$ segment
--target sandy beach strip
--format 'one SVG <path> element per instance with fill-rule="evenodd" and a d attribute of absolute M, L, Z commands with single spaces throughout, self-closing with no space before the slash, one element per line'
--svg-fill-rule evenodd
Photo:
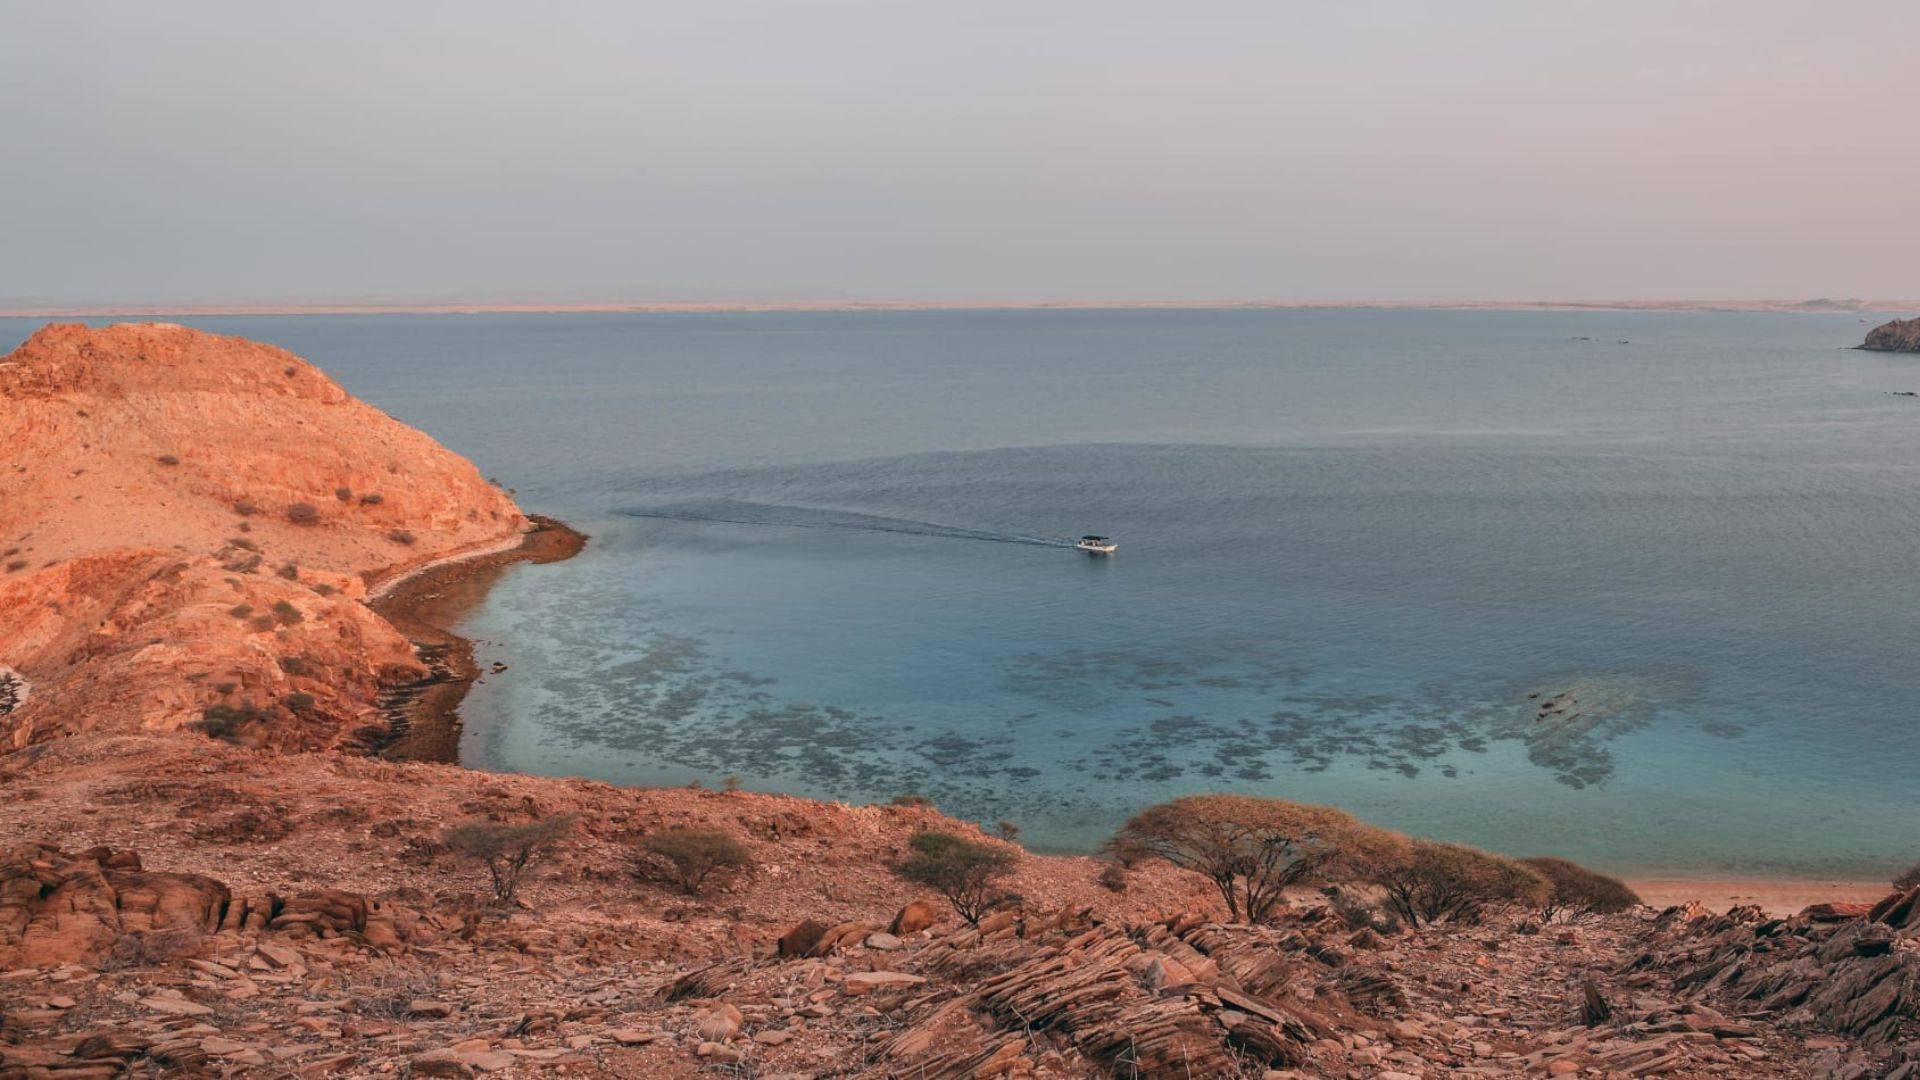
<path fill-rule="evenodd" d="M 403 734 L 382 753 L 387 757 L 457 764 L 460 723 L 458 709 L 472 683 L 480 676 L 470 641 L 449 629 L 480 603 L 507 567 L 519 562 L 546 563 L 568 559 L 581 550 L 588 537 L 560 522 L 535 515 L 530 530 L 502 542 L 479 546 L 426 562 L 382 582 L 368 592 L 367 604 L 419 647 L 437 651 L 445 670 L 429 683 L 415 688 L 404 707 Z"/>
<path fill-rule="evenodd" d="M 380 600 L 391 594 L 404 583 L 441 568 L 515 551 L 526 545 L 534 530 L 529 529 L 498 540 L 437 557 L 389 577 L 370 587 L 365 598 L 368 603 Z"/>
<path fill-rule="evenodd" d="M 1884 898 L 1894 891 L 1888 881 L 1677 878 L 1628 878 L 1628 883 L 1647 904 L 1657 909 L 1695 901 L 1716 912 L 1744 905 L 1755 905 L 1774 916 L 1790 916 L 1812 904 L 1849 902 L 1871 904 Z"/>

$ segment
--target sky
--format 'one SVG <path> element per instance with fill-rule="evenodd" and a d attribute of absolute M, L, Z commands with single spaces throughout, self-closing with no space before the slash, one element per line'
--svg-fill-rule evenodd
<path fill-rule="evenodd" d="M 1523 0 L 1206 0 L 1182 3 L 1123 0 L 731 0 L 520 3 L 0 0 L 0 304 L 766 301 L 1777 299 L 1920 296 L 1920 72 L 1907 45 L 1920 37 L 1916 0 Z"/>

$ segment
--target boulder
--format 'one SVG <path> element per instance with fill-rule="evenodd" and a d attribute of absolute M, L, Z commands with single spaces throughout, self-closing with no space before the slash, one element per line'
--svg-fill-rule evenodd
<path fill-rule="evenodd" d="M 828 925 L 812 919 L 800 923 L 778 939 L 778 955 L 783 958 L 794 958 L 809 955 L 829 929 Z"/>
<path fill-rule="evenodd" d="M 723 1002 L 695 1016 L 695 1030 L 706 1042 L 723 1043 L 739 1033 L 744 1018 L 739 1009 L 728 1003 Z"/>
<path fill-rule="evenodd" d="M 890 925 L 889 933 L 899 936 L 906 936 L 937 925 L 941 913 L 939 907 L 930 901 L 918 900 L 909 903 L 900 909 Z"/>
<path fill-rule="evenodd" d="M 1872 905 L 1855 902 L 1825 902 L 1807 906 L 1799 913 L 1799 917 L 1816 922 L 1839 922 L 1864 917 L 1872 910 Z"/>

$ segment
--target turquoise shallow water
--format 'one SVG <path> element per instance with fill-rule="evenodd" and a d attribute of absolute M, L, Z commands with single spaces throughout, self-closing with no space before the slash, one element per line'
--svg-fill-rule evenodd
<path fill-rule="evenodd" d="M 288 346 L 518 488 L 523 505 L 579 523 L 595 540 L 576 561 L 514 570 L 464 629 L 510 668 L 470 696 L 464 756 L 478 766 L 652 783 L 720 780 L 857 801 L 919 791 L 959 816 L 1016 821 L 1036 848 L 1088 848 L 1134 807 L 1181 791 L 1227 789 L 1338 803 L 1379 822 L 1517 853 L 1552 852 L 1630 872 L 1877 874 L 1916 855 L 1916 549 L 1920 530 L 1920 403 L 1920 360 L 1843 350 L 1866 330 L 1856 317 L 1678 313 L 1402 312 L 1321 310 L 241 318 L 192 321 Z M 1088 530 L 1118 538 L 1117 557 L 1091 560 L 1059 543 Z"/>

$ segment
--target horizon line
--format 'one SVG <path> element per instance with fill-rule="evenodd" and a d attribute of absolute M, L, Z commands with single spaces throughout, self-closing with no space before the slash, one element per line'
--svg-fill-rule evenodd
<path fill-rule="evenodd" d="M 1809 300 L 1724 299 L 1612 300 L 1336 300 L 1314 301 L 1256 300 L 1162 300 L 922 301 L 898 300 L 544 302 L 251 303 L 43 305 L 0 308 L 0 318 L 103 318 L 144 316 L 175 317 L 299 315 L 730 313 L 1045 310 L 1293 310 L 1316 309 L 1446 310 L 1731 311 L 1802 313 L 1891 313 L 1920 310 L 1920 300 L 1818 298 Z"/>

